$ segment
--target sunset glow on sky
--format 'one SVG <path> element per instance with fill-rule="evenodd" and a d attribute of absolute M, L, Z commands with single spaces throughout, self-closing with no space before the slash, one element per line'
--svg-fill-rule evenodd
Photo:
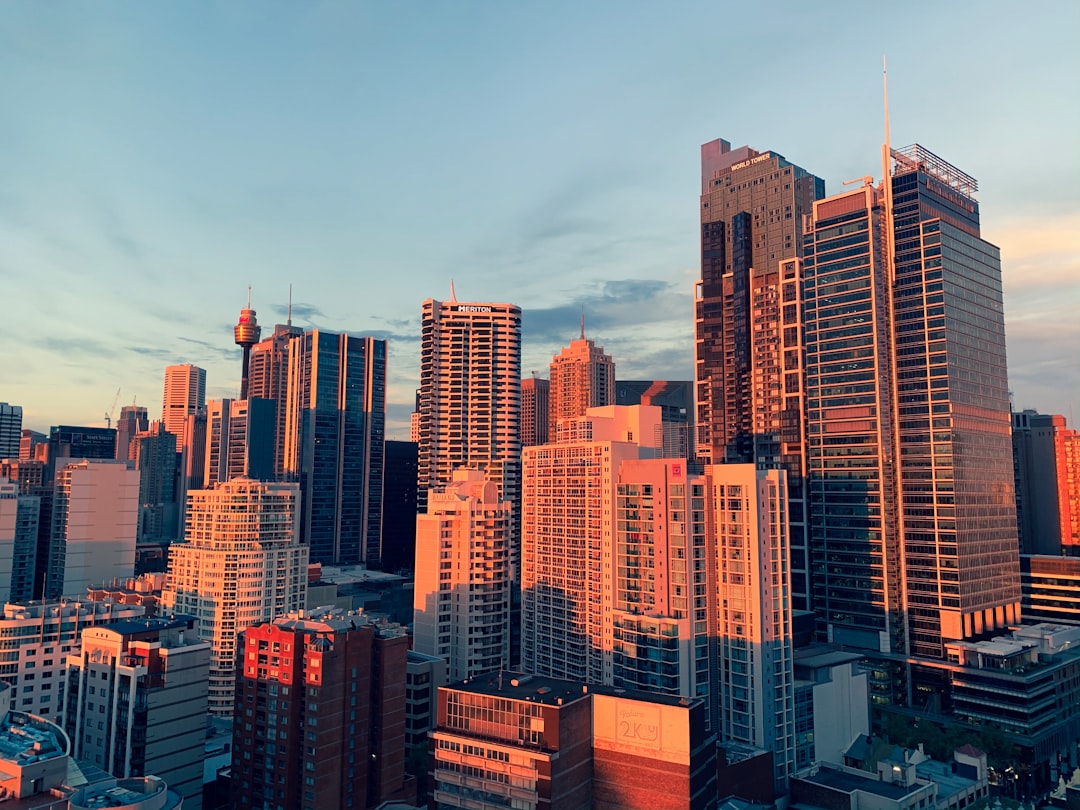
<path fill-rule="evenodd" d="M 828 195 L 852 178 L 881 175 L 881 55 L 888 57 L 893 146 L 918 142 L 979 180 L 983 237 L 1002 248 L 1010 377 L 1015 406 L 1080 418 L 1080 4 L 1065 0 L 1025 7 L 1003 2 L 840 4 L 830 14 L 814 4 L 622 3 L 15 3 L 0 16 L 0 229 L 0 276 L 8 347 L 0 364 L 0 399 L 24 407 L 24 426 L 46 431 L 51 424 L 100 424 L 120 388 L 120 405 L 137 402 L 159 417 L 164 366 L 188 361 L 208 369 L 208 398 L 238 395 L 241 357 L 231 333 L 250 286 L 264 337 L 284 318 L 291 283 L 294 323 L 390 340 L 388 438 L 405 438 L 418 375 L 420 304 L 427 297 L 468 301 L 509 301 L 523 308 L 523 373 L 546 370 L 552 355 L 577 335 L 583 306 L 587 333 L 614 356 L 619 379 L 691 379 L 693 372 L 693 283 L 698 277 L 699 146 L 717 137 L 778 153 L 825 179 Z"/>

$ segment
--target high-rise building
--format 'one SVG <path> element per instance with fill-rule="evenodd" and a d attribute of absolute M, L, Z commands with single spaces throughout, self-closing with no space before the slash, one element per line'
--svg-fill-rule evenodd
<path fill-rule="evenodd" d="M 285 429 L 286 417 L 289 346 L 290 340 L 303 334 L 303 329 L 292 325 L 291 318 L 287 324 L 276 324 L 272 335 L 255 344 L 251 349 L 248 382 L 248 397 L 272 400 L 276 404 L 275 415 L 274 470 L 276 480 L 286 480 L 284 463 L 285 455 Z"/>
<path fill-rule="evenodd" d="M 0 674 L 0 681 L 10 686 L 11 709 L 43 717 L 57 723 L 63 723 L 62 683 L 64 679 L 66 654 L 78 654 L 82 631 L 93 626 L 144 618 L 144 606 L 84 600 L 42 601 L 38 600 L 3 604 L 0 619 L 0 633 L 5 638 L 18 639 L 18 645 L 0 652 L 3 670 Z M 0 714 L 7 710 L 7 706 L 0 700 Z"/>
<path fill-rule="evenodd" d="M 614 404 L 626 406 L 633 405 L 654 405 L 661 408 L 663 438 L 663 457 L 668 458 L 694 458 L 694 381 L 634 380 L 618 380 Z"/>
<path fill-rule="evenodd" d="M 206 370 L 191 364 L 166 366 L 165 376 L 162 417 L 166 430 L 178 437 L 180 446 L 188 439 L 184 431 L 186 418 L 206 405 Z"/>
<path fill-rule="evenodd" d="M 32 598 L 33 580 L 37 549 L 41 496 L 20 494 L 19 484 L 0 475 L 0 602 L 28 600 Z"/>
<path fill-rule="evenodd" d="M 260 398 L 236 400 L 224 399 L 210 401 L 207 406 L 205 469 L 202 486 L 209 489 L 219 482 L 241 477 L 259 480 L 275 480 L 274 455 L 275 402 Z"/>
<path fill-rule="evenodd" d="M 192 617 L 157 618 L 84 628 L 79 652 L 66 656 L 65 728 L 72 744 L 72 755 L 120 778 L 158 775 L 184 797 L 184 807 L 201 808 L 207 701 L 206 683 L 210 654 L 209 645 L 196 637 Z"/>
<path fill-rule="evenodd" d="M 553 357 L 550 367 L 549 388 L 549 429 L 557 428 L 559 419 L 582 417 L 589 408 L 614 404 L 615 394 L 615 365 L 610 355 L 605 354 L 603 348 L 584 336 L 584 319 L 579 339 L 574 340 L 557 355 Z"/>
<path fill-rule="evenodd" d="M 20 460 L 31 460 L 36 458 L 36 447 L 45 443 L 48 439 L 47 435 L 36 431 L 24 428 L 21 432 L 20 436 L 19 449 L 17 457 Z"/>
<path fill-rule="evenodd" d="M 412 801 L 415 797 L 415 781 L 405 775 L 405 688 L 408 639 L 400 624 L 376 624 L 362 614 L 335 611 L 327 613 L 295 613 L 247 629 L 241 637 L 234 730 L 232 797 L 238 810 L 283 806 L 300 810 L 340 810 L 378 806 L 391 800 Z"/>
<path fill-rule="evenodd" d="M 793 597 L 796 609 L 807 609 L 809 602 L 808 558 L 804 508 L 805 453 L 802 418 L 804 412 L 800 293 L 803 218 L 811 213 L 813 202 L 824 195 L 824 181 L 772 151 L 761 152 L 747 146 L 732 150 L 726 141 L 715 140 L 701 147 L 702 191 L 700 202 L 701 244 L 701 279 L 695 293 L 696 343 L 695 381 L 697 456 L 709 463 L 738 462 L 786 469 L 789 492 Z"/>
<path fill-rule="evenodd" d="M 112 428 L 61 425 L 51 427 L 45 454 L 51 473 L 55 474 L 65 459 L 115 460 L 117 431 Z"/>
<path fill-rule="evenodd" d="M 19 458 L 22 423 L 22 407 L 17 405 L 11 405 L 5 402 L 0 402 L 0 459 L 7 458 L 14 459 Z"/>
<path fill-rule="evenodd" d="M 422 305 L 420 416 L 418 470 L 418 506 L 423 511 L 428 491 L 451 484 L 454 470 L 463 466 L 481 470 L 499 486 L 499 497 L 517 507 L 520 496 L 520 412 L 521 308 L 511 304 L 427 300 Z M 515 510 L 512 555 L 516 579 L 517 562 L 516 529 L 518 522 Z"/>
<path fill-rule="evenodd" d="M 163 422 L 154 421 L 148 429 L 137 434 L 132 441 L 132 458 L 139 475 L 139 517 L 138 540 L 158 542 L 175 540 L 179 535 L 179 505 L 176 492 L 177 468 L 176 436 L 166 431 Z"/>
<path fill-rule="evenodd" d="M 450 680 L 458 680 L 509 667 L 511 591 L 510 558 L 511 505 L 500 500 L 497 485 L 477 470 L 462 468 L 456 471 L 451 485 L 428 492 L 427 513 L 416 517 L 416 571 L 414 591 L 414 649 L 425 654 L 446 658 Z"/>
<path fill-rule="evenodd" d="M 976 638 L 1019 621 L 1020 592 L 999 251 L 980 237 L 975 180 L 918 145 L 889 152 L 889 176 L 880 188 L 869 184 L 816 202 L 806 238 L 804 282 L 811 535 L 815 608 L 820 636 L 898 662 L 872 685 L 876 700 L 909 702 L 928 699 L 935 689 L 913 688 L 903 661 L 942 661 L 947 642 Z M 930 677 L 925 667 L 914 675 Z"/>
<path fill-rule="evenodd" d="M 660 445 L 659 408 L 607 406 L 575 420 L 564 420 L 560 427 L 565 441 L 523 449 L 521 664 L 525 672 L 598 683 L 613 683 L 614 586 L 612 521 L 619 468 L 623 460 L 656 455 Z"/>
<path fill-rule="evenodd" d="M 84 598 L 89 587 L 132 576 L 134 572 L 138 517 L 139 475 L 124 462 L 110 460 L 84 460 L 66 463 L 57 470 L 51 517 L 51 534 L 45 590 L 46 598 Z"/>
<path fill-rule="evenodd" d="M 534 376 L 521 379 L 521 446 L 525 447 L 549 443 L 550 380 Z"/>
<path fill-rule="evenodd" d="M 416 442 L 386 441 L 384 445 L 383 517 L 381 560 L 382 570 L 388 572 L 415 571 L 416 553 L 417 479 L 417 446 Z"/>
<path fill-rule="evenodd" d="M 117 432 L 116 453 L 115 457 L 119 460 L 134 460 L 134 453 L 131 444 L 137 434 L 147 431 L 149 427 L 148 413 L 145 407 L 132 404 L 123 406 L 116 421 L 115 426 Z"/>
<path fill-rule="evenodd" d="M 1021 554 L 1056 555 L 1080 543 L 1080 537 L 1073 538 L 1073 527 L 1080 515 L 1073 517 L 1073 510 L 1080 511 L 1080 503 L 1070 491 L 1070 482 L 1075 476 L 1070 476 L 1067 444 L 1077 431 L 1067 429 L 1065 416 L 1040 414 L 1030 410 L 1012 414 L 1012 438 L 1017 517 Z"/>
<path fill-rule="evenodd" d="M 185 540 L 170 547 L 168 579 L 161 598 L 164 610 L 197 617 L 196 628 L 200 638 L 212 644 L 209 683 L 209 713 L 230 717 L 233 707 L 237 634 L 246 628 L 305 607 L 309 548 L 299 543 L 298 488 L 296 484 L 258 482 L 243 478 L 217 484 L 214 489 L 188 492 Z"/>
<path fill-rule="evenodd" d="M 290 479 L 299 481 L 301 494 L 301 539 L 311 550 L 311 561 L 329 564 L 377 563 L 380 559 L 387 353 L 387 341 L 311 329 L 290 341 L 286 423 L 285 470 Z"/>

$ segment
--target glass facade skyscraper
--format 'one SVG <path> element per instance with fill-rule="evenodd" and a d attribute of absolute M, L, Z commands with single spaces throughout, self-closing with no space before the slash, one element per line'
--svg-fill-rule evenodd
<path fill-rule="evenodd" d="M 387 341 L 311 329 L 290 341 L 285 434 L 285 474 L 300 483 L 301 541 L 310 546 L 310 561 L 331 564 L 377 563 L 380 555 L 384 451 Z"/>
<path fill-rule="evenodd" d="M 897 658 L 943 659 L 945 641 L 976 637 L 1018 621 L 1020 594 L 999 250 L 981 238 L 975 180 L 918 145 L 891 152 L 891 188 L 866 186 L 818 201 L 804 247 L 810 522 L 815 606 L 820 633 L 832 640 Z"/>
<path fill-rule="evenodd" d="M 801 341 L 801 286 L 802 222 L 810 215 L 814 201 L 824 196 L 824 181 L 769 150 L 762 152 L 746 146 L 732 150 L 728 142 L 718 139 L 701 147 L 702 187 L 700 202 L 701 244 L 701 279 L 695 291 L 695 346 L 696 456 L 710 463 L 754 463 L 763 468 L 782 468 L 788 473 L 793 608 L 808 609 L 807 550 L 804 499 L 805 449 L 803 442 L 803 349 Z"/>

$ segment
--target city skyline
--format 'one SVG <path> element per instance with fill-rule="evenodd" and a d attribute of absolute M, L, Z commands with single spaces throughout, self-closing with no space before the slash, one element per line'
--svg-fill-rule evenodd
<path fill-rule="evenodd" d="M 693 378 L 692 286 L 699 273 L 696 223 L 697 147 L 719 136 L 776 152 L 826 180 L 826 194 L 838 193 L 844 180 L 880 172 L 882 53 L 888 54 L 894 146 L 918 142 L 964 166 L 980 182 L 985 238 L 1002 248 L 1010 377 L 1015 407 L 1080 417 L 1075 293 L 1079 292 L 1080 159 L 1074 147 L 1080 126 L 1079 8 L 1055 2 L 1016 16 L 1003 4 L 961 3 L 933 10 L 935 25 L 919 27 L 919 45 L 882 10 L 851 8 L 840 25 L 811 9 L 780 2 L 763 11 L 687 5 L 679 13 L 644 5 L 578 8 L 362 9 L 344 6 L 190 8 L 92 7 L 76 3 L 57 7 L 18 6 L 0 24 L 0 94 L 9 101 L 0 140 L 11 160 L 0 209 L 8 233 L 0 253 L 0 284 L 19 305 L 7 312 L 18 350 L 5 359 L 3 400 L 24 406 L 24 427 L 100 423 L 117 390 L 155 411 L 162 367 L 183 362 L 207 368 L 208 400 L 239 395 L 241 353 L 229 334 L 253 284 L 252 305 L 265 329 L 285 320 L 291 282 L 294 323 L 389 340 L 388 438 L 405 438 L 419 370 L 419 301 L 447 296 L 452 278 L 462 300 L 506 300 L 523 307 L 523 375 L 540 368 L 576 334 L 583 305 L 591 335 L 610 352 L 625 379 Z M 751 82 L 728 81 L 752 59 L 766 37 L 773 56 Z M 957 57 L 959 37 L 976 46 Z M 433 215 L 415 216 L 418 198 Z"/>

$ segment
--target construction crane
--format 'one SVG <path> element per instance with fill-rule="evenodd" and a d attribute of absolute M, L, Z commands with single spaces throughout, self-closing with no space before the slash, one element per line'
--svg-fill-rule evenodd
<path fill-rule="evenodd" d="M 113 417 L 120 397 L 121 389 L 118 388 L 110 409 L 104 413 L 104 417 L 106 424 L 106 429 L 111 428 Z"/>
<path fill-rule="evenodd" d="M 862 176 L 864 177 L 843 181 L 842 185 L 850 185 L 855 183 L 862 182 L 863 186 L 872 186 L 873 182 L 873 176 Z"/>

